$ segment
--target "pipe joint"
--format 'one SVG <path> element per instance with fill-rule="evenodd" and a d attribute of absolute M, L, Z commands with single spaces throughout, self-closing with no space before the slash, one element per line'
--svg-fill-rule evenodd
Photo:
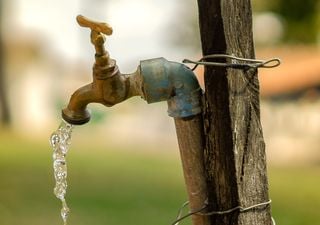
<path fill-rule="evenodd" d="M 168 115 L 177 118 L 184 118 L 196 115 L 201 113 L 201 89 L 197 80 L 193 72 L 183 64 L 169 61 L 163 58 L 148 59 L 140 62 L 140 73 L 142 77 L 142 87 L 143 97 L 148 103 L 152 103 L 166 100 L 168 103 Z"/>

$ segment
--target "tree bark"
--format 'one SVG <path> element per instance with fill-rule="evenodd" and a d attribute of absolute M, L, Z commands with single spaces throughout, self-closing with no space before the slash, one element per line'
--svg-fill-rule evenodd
<path fill-rule="evenodd" d="M 0 120 L 3 126 L 4 125 L 8 125 L 10 122 L 10 118 L 9 107 L 7 99 L 7 94 L 5 82 L 4 57 L 4 47 L 2 35 L 2 30 L 3 30 L 2 26 L 3 16 L 2 17 L 3 4 L 2 0 L 0 0 L 0 111 L 1 109 L 0 116 Z"/>
<path fill-rule="evenodd" d="M 237 206 L 247 207 L 269 201 L 266 166 L 265 145 L 260 120 L 259 85 L 256 68 L 247 70 L 205 67 L 205 104 L 204 108 L 205 144 L 205 168 L 207 175 L 209 206 L 211 211 L 221 211 L 233 208 Z M 250 0 L 198 0 L 200 29 L 203 55 L 216 54 L 227 54 L 247 58 L 254 58 L 254 51 L 252 33 L 252 17 Z M 242 213 L 238 210 L 227 214 L 211 216 L 209 223 L 223 225 L 272 225 L 269 205 L 264 205 Z"/>

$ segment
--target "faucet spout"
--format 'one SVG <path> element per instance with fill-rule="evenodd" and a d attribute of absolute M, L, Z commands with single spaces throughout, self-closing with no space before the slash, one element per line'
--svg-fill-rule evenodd
<path fill-rule="evenodd" d="M 91 103 L 99 103 L 104 105 L 110 107 L 123 101 L 131 97 L 139 95 L 142 96 L 141 89 L 140 85 L 139 70 L 131 74 L 121 74 L 116 66 L 111 74 L 109 71 L 109 76 L 101 80 L 101 68 L 98 68 L 98 65 L 95 65 L 93 70 L 97 72 L 94 72 L 93 82 L 80 88 L 73 93 L 70 99 L 68 106 L 62 110 L 62 116 L 64 120 L 72 124 L 77 125 L 81 125 L 87 123 L 90 119 L 90 113 L 87 108 L 87 105 Z"/>
<path fill-rule="evenodd" d="M 88 84 L 80 88 L 73 93 L 70 99 L 68 106 L 64 109 L 62 111 L 62 116 L 64 120 L 72 124 L 76 125 L 80 125 L 86 123 L 90 120 L 90 114 L 87 108 L 87 106 L 90 102 L 94 101 L 94 98 L 92 84 Z"/>

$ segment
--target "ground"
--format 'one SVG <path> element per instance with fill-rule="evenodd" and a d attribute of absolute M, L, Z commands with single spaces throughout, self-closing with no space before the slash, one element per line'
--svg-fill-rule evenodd
<path fill-rule="evenodd" d="M 122 224 L 139 225 L 143 224 L 162 225 L 167 225 L 174 220 L 178 209 L 185 200 L 186 196 L 177 147 L 170 152 L 152 151 L 151 152 L 120 149 L 106 149 L 98 145 L 93 146 L 90 142 L 80 145 L 78 141 L 79 136 L 75 135 L 68 157 L 69 183 L 67 200 L 71 209 L 70 225 L 101 224 L 117 225 Z M 60 202 L 54 197 L 52 189 L 54 185 L 51 164 L 51 150 L 46 139 L 39 141 L 31 141 L 11 133 L 0 133 L 0 169 L 1 173 L 0 190 L 0 211 L 1 225 L 27 225 L 54 224 L 62 224 L 59 214 Z M 269 168 L 270 194 L 272 201 L 272 213 L 278 224 L 285 225 L 314 225 L 316 221 L 320 221 L 318 210 L 320 206 L 320 195 L 319 191 L 320 183 L 320 167 L 291 167 L 282 168 Z"/>

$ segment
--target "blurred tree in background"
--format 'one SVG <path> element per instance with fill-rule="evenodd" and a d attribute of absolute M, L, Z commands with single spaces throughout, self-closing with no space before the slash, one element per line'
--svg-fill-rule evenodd
<path fill-rule="evenodd" d="M 285 27 L 284 41 L 287 41 L 293 43 L 315 43 L 319 32 L 318 23 L 319 18 L 320 2 L 319 0 L 289 0 L 291 1 L 283 0 L 272 0 L 270 1 L 265 1 L 270 4 L 267 6 L 267 10 L 270 10 L 278 14 L 283 18 Z"/>
<path fill-rule="evenodd" d="M 298 0 L 271 0 L 267 1 L 263 0 L 252 0 L 253 8 L 256 15 L 262 13 L 271 12 L 278 17 L 276 19 L 280 18 L 283 25 L 284 31 L 280 43 L 287 43 L 298 44 L 300 43 L 315 44 L 320 36 L 320 0 L 303 0 L 305 1 Z M 190 0 L 178 0 L 177 8 L 176 10 L 178 19 L 170 22 L 173 27 L 174 25 L 174 33 L 170 37 L 170 42 L 174 45 L 183 47 L 195 51 L 199 52 L 200 46 L 199 32 L 197 16 L 197 6 L 195 2 Z M 271 29 L 272 33 L 272 24 L 270 24 L 268 28 L 266 25 L 265 29 Z"/>
<path fill-rule="evenodd" d="M 2 26 L 3 16 L 3 4 L 2 0 L 0 0 L 0 120 L 1 124 L 6 125 L 10 124 L 10 116 L 8 103 L 6 90 L 5 79 L 4 60 L 4 50 Z"/>
<path fill-rule="evenodd" d="M 177 19 L 171 20 L 168 26 L 172 27 L 174 32 L 170 34 L 167 38 L 170 43 L 175 46 L 181 47 L 185 49 L 188 49 L 197 53 L 201 50 L 200 34 L 197 16 L 197 2 L 192 0 L 178 0 L 175 11 L 176 11 Z"/>

